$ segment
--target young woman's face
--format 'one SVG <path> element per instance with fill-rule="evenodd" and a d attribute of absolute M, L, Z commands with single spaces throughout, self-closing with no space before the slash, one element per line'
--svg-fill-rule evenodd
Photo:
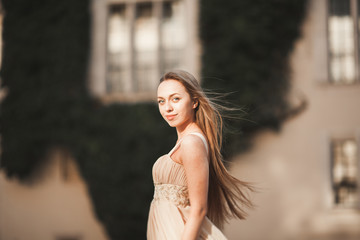
<path fill-rule="evenodd" d="M 168 123 L 171 127 L 178 127 L 185 126 L 190 123 L 194 121 L 195 108 L 197 104 L 193 101 L 183 85 L 179 81 L 175 80 L 165 80 L 159 85 L 157 94 L 158 98 L 158 104 L 160 112 L 163 117 Z"/>

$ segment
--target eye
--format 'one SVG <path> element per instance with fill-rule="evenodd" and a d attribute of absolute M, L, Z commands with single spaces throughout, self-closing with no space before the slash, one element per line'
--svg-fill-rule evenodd
<path fill-rule="evenodd" d="M 164 100 L 160 99 L 159 101 L 158 99 L 158 104 L 163 104 L 164 102 Z"/>
<path fill-rule="evenodd" d="M 173 100 L 175 102 L 179 101 L 181 99 L 178 97 L 174 97 Z"/>

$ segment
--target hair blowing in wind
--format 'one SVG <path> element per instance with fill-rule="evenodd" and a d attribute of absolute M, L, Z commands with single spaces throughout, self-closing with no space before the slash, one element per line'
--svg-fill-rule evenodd
<path fill-rule="evenodd" d="M 223 126 L 223 117 L 220 111 L 229 109 L 216 103 L 205 94 L 200 85 L 193 75 L 183 70 L 175 70 L 165 74 L 160 80 L 160 82 L 168 80 L 176 80 L 182 83 L 188 92 L 191 98 L 198 101 L 198 105 L 195 111 L 196 123 L 206 135 L 209 145 L 209 178 L 208 201 L 208 206 L 207 217 L 221 229 L 226 221 L 232 217 L 241 219 L 245 219 L 246 215 L 245 208 L 252 208 L 253 204 L 249 198 L 246 192 L 254 191 L 254 187 L 250 183 L 242 181 L 234 177 L 228 172 L 223 163 L 223 158 L 221 153 Z"/>

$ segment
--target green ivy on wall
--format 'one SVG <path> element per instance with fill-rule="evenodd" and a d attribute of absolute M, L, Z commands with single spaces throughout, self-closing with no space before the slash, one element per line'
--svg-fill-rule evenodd
<path fill-rule="evenodd" d="M 1 104 L 0 114 L 2 142 L 1 168 L 11 177 L 15 176 L 26 181 L 38 166 L 43 164 L 47 150 L 53 146 L 63 146 L 71 151 L 78 163 L 82 175 L 85 179 L 99 220 L 104 224 L 111 239 L 145 239 L 147 215 L 153 192 L 151 168 L 155 160 L 170 149 L 176 140 L 175 131 L 163 121 L 154 103 L 102 105 L 88 94 L 86 83 L 90 45 L 90 0 L 33 0 L 1 0 L 5 13 L 3 38 L 4 44 L 1 75 L 3 87 L 9 89 L 8 94 Z M 246 149 L 254 132 L 266 128 L 278 129 L 292 108 L 286 101 L 286 94 L 290 85 L 288 59 L 295 40 L 299 37 L 299 27 L 305 11 L 306 2 L 298 0 L 230 0 L 226 1 L 204 0 L 200 2 L 200 27 L 203 52 L 203 83 L 206 88 L 228 92 L 235 91 L 228 99 L 237 106 L 246 106 L 249 113 L 246 118 L 252 121 L 233 121 L 233 128 L 242 130 L 235 134 L 227 134 L 225 153 L 229 155 L 239 148 Z"/>
<path fill-rule="evenodd" d="M 201 11 L 200 27 L 203 52 L 202 60 L 204 84 L 206 88 L 215 89 L 226 92 L 235 92 L 228 97 L 233 105 L 243 107 L 248 114 L 243 116 L 244 120 L 240 121 L 231 121 L 232 129 L 238 129 L 237 134 L 230 134 L 228 130 L 225 140 L 225 155 L 229 155 L 247 150 L 251 145 L 251 138 L 254 133 L 266 128 L 279 131 L 284 120 L 297 111 L 287 102 L 287 94 L 290 87 L 291 68 L 289 69 L 289 57 L 294 45 L 295 40 L 300 36 L 300 25 L 305 14 L 307 0 L 244 0 L 240 1 L 232 0 L 225 1 L 207 0 L 202 0 L 200 5 Z"/>
<path fill-rule="evenodd" d="M 5 12 L 3 39 L 5 43 L 1 76 L 4 87 L 8 88 L 8 95 L 1 104 L 1 125 L 2 145 L 1 168 L 5 170 L 9 177 L 18 177 L 26 182 L 38 166 L 43 164 L 48 149 L 53 146 L 60 146 L 69 149 L 77 160 L 82 176 L 86 179 L 98 219 L 104 224 L 111 239 L 144 239 L 148 211 L 153 192 L 153 186 L 151 176 L 151 168 L 156 159 L 170 149 L 175 140 L 175 133 L 162 119 L 154 103 L 132 105 L 116 104 L 103 106 L 88 95 L 86 81 L 89 53 L 89 30 L 90 18 L 88 0 L 48 0 L 44 1 L 4 0 L 3 5 Z"/>

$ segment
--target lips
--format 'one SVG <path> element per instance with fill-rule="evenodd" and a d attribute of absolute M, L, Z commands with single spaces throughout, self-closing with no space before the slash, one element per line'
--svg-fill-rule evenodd
<path fill-rule="evenodd" d="M 166 118 L 169 120 L 173 120 L 177 114 L 173 114 L 169 115 L 166 115 Z"/>

